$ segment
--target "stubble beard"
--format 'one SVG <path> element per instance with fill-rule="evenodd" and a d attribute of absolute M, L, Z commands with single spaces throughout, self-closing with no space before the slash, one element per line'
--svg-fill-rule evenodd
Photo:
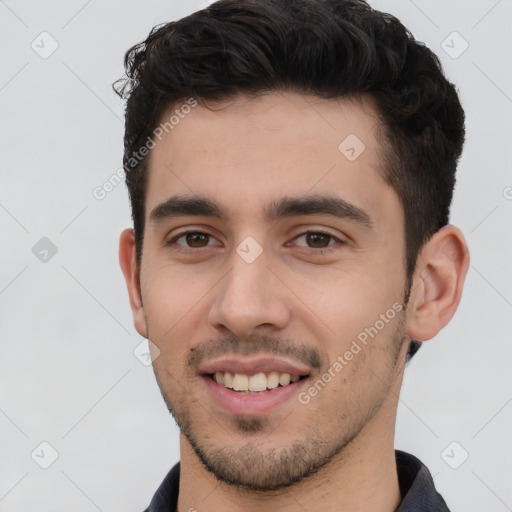
<path fill-rule="evenodd" d="M 164 400 L 169 411 L 204 467 L 219 480 L 242 491 L 267 492 L 288 488 L 311 476 L 336 461 L 342 462 L 351 443 L 360 433 L 380 408 L 389 391 L 397 366 L 400 349 L 405 338 L 404 315 L 403 310 L 393 334 L 391 346 L 386 350 L 386 375 L 377 384 L 386 386 L 386 390 L 363 411 L 357 400 L 345 403 L 336 417 L 331 411 L 326 411 L 317 418 L 310 417 L 303 435 L 284 446 L 274 446 L 268 441 L 273 431 L 282 427 L 271 425 L 268 417 L 232 416 L 230 423 L 223 433 L 234 439 L 233 431 L 248 440 L 235 448 L 233 445 L 218 447 L 208 430 L 211 425 L 213 433 L 217 427 L 223 429 L 215 420 L 198 421 L 193 419 L 193 410 L 206 412 L 206 408 L 196 405 L 196 400 L 191 400 L 185 389 L 171 377 L 163 387 L 155 365 L 155 374 Z M 297 403 L 298 408 L 310 406 Z M 177 398 L 172 401 L 171 396 Z"/>

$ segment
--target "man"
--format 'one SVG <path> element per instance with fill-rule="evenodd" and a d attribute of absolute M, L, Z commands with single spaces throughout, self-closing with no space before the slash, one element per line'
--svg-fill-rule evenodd
<path fill-rule="evenodd" d="M 375 511 L 448 511 L 446 503 L 436 491 L 429 471 L 415 456 L 393 449 L 396 411 L 405 364 L 421 343 L 434 337 L 452 318 L 460 299 L 469 258 L 463 234 L 447 222 L 457 166 L 464 140 L 464 115 L 454 87 L 445 79 L 436 56 L 418 41 L 393 17 L 373 10 L 362 0 L 221 0 L 185 18 L 154 29 L 147 40 L 126 52 L 127 79 L 117 91 L 127 99 L 124 165 L 131 199 L 134 228 L 121 233 L 120 262 L 126 279 L 136 330 L 151 341 L 154 371 L 165 402 L 180 428 L 180 460 L 158 489 L 147 511 Z"/>

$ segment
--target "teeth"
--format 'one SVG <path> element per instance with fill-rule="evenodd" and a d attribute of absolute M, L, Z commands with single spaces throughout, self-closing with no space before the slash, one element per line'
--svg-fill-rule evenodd
<path fill-rule="evenodd" d="M 289 374 L 284 373 L 279 375 L 279 383 L 281 386 L 285 386 L 289 384 L 291 380 L 291 375 Z"/>
<path fill-rule="evenodd" d="M 267 384 L 267 379 L 264 373 L 259 373 L 252 376 L 248 379 L 248 389 L 252 391 L 262 391 L 266 390 Z"/>
<path fill-rule="evenodd" d="M 249 379 L 247 375 L 239 374 L 235 374 L 233 378 L 233 389 L 237 391 L 247 391 L 249 388 Z"/>
<path fill-rule="evenodd" d="M 284 386 L 296 382 L 300 379 L 300 375 L 293 375 L 286 373 L 271 372 L 267 374 L 261 372 L 250 376 L 243 374 L 224 372 L 215 372 L 213 379 L 219 384 L 237 391 L 242 391 L 261 392 L 267 389 L 276 389 L 279 385 Z"/>
<path fill-rule="evenodd" d="M 225 372 L 223 375 L 223 385 L 228 388 L 233 388 L 233 374 L 232 374 L 229 372 Z M 220 374 L 223 372 L 216 372 L 215 376 L 216 375 L 220 373 Z"/>
<path fill-rule="evenodd" d="M 267 389 L 271 389 L 275 388 L 279 386 L 279 373 L 275 372 L 272 372 L 268 375 L 267 380 Z"/>

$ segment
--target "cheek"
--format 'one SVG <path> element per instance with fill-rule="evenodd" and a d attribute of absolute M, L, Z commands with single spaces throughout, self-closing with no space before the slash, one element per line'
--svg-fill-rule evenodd
<path fill-rule="evenodd" d="M 204 327 L 208 313 L 207 308 L 212 298 L 211 293 L 217 280 L 209 274 L 194 272 L 185 272 L 176 266 L 156 261 L 151 261 L 148 257 L 147 264 L 147 270 L 142 281 L 142 290 L 144 309 L 147 319 L 149 339 L 157 346 L 160 351 L 158 358 L 155 362 L 155 371 L 159 372 L 164 376 L 166 371 L 172 373 L 173 377 L 180 378 L 188 377 L 183 374 L 184 364 L 191 344 L 198 336 L 198 330 Z"/>
<path fill-rule="evenodd" d="M 194 280 L 178 267 L 167 262 L 163 263 L 156 260 L 152 261 L 148 258 L 146 264 L 146 271 L 142 276 L 142 294 L 144 307 L 152 332 L 162 334 L 166 332 L 172 333 L 175 327 L 179 326 L 181 320 L 200 306 L 201 299 L 208 289 L 208 283 L 204 276 L 198 277 L 196 271 Z"/>
<path fill-rule="evenodd" d="M 377 275 L 374 269 L 359 269 L 348 272 L 331 272 L 320 279 L 311 278 L 301 283 L 299 295 L 306 306 L 302 313 L 314 319 L 317 324 L 324 327 L 324 333 L 341 349 L 361 332 L 373 325 L 379 320 L 381 314 L 385 314 L 402 297 L 398 291 L 400 287 L 387 277 Z"/>

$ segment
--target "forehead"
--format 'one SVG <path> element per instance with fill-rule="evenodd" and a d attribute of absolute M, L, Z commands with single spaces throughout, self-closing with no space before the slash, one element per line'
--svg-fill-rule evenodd
<path fill-rule="evenodd" d="M 200 103 L 191 108 L 180 109 L 180 105 L 174 105 L 162 115 L 162 124 L 174 116 L 172 129 L 165 130 L 150 154 L 149 176 L 146 199 L 146 218 L 159 203 L 174 195 L 213 197 L 223 205 L 230 218 L 235 218 L 238 212 L 250 212 L 265 219 L 265 207 L 271 200 L 312 194 L 338 194 L 353 205 L 378 215 L 379 204 L 397 200 L 396 194 L 383 180 L 383 153 L 377 137 L 379 121 L 371 100 L 363 97 L 344 100 L 327 100 L 295 93 L 271 93 L 252 99 L 243 96 L 227 101 L 208 104 L 208 108 Z"/>

